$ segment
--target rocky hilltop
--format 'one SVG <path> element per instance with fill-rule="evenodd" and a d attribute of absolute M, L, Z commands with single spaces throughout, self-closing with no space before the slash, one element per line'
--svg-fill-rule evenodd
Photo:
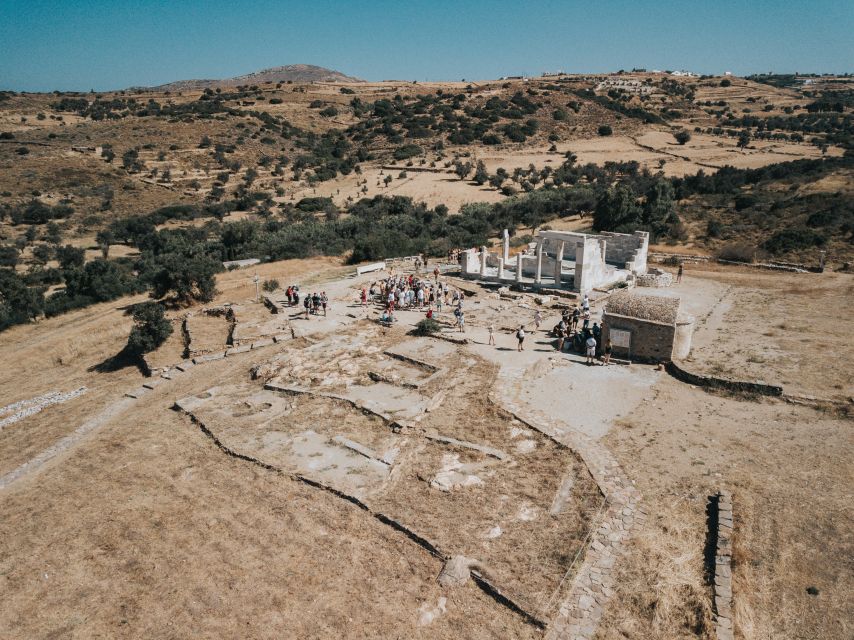
<path fill-rule="evenodd" d="M 361 79 L 346 75 L 338 71 L 314 65 L 300 64 L 294 64 L 269 68 L 239 76 L 223 79 L 202 79 L 180 80 L 153 88 L 157 90 L 179 91 L 183 90 L 202 89 L 215 86 L 226 86 L 270 82 L 274 83 L 285 82 L 305 83 L 320 82 L 355 83 L 365 82 Z"/>

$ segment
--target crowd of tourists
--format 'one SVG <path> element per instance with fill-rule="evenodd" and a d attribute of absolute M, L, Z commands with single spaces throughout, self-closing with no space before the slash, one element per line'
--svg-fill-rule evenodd
<path fill-rule="evenodd" d="M 384 308 L 379 321 L 384 324 L 390 324 L 396 320 L 394 313 L 398 310 L 415 310 L 426 311 L 426 318 L 433 318 L 435 313 L 441 313 L 446 309 L 453 308 L 454 326 L 461 332 L 465 330 L 465 313 L 463 307 L 466 295 L 463 291 L 449 287 L 447 281 L 439 280 L 440 272 L 436 267 L 431 278 L 413 274 L 391 275 L 387 278 L 376 282 L 369 287 L 363 287 L 360 292 L 360 303 L 366 309 L 370 302 L 380 305 Z"/>
<path fill-rule="evenodd" d="M 329 300 L 325 291 L 321 291 L 306 295 L 302 300 L 306 320 L 312 315 L 321 315 L 326 316 L 329 305 Z M 289 305 L 299 307 L 300 303 L 300 291 L 298 285 L 290 285 L 286 290 L 286 295 Z"/>
<path fill-rule="evenodd" d="M 581 305 L 576 305 L 571 309 L 563 309 L 560 322 L 551 330 L 552 337 L 556 338 L 556 347 L 558 352 L 569 350 L 586 355 L 586 364 L 595 364 L 595 359 L 601 355 L 601 365 L 609 364 L 612 351 L 612 345 L 610 340 L 602 342 L 602 329 L 598 322 L 590 323 L 591 318 L 589 297 L 585 295 Z M 519 326 L 515 333 L 518 351 L 523 351 L 526 334 L 525 324 Z M 541 312 L 536 310 L 533 319 L 534 331 L 539 330 L 542 320 Z M 494 345 L 494 326 L 488 326 L 488 345 Z"/>
<path fill-rule="evenodd" d="M 432 277 L 422 275 L 417 271 L 413 274 L 391 274 L 386 278 L 361 287 L 359 291 L 359 302 L 367 314 L 369 305 L 376 305 L 383 308 L 379 320 L 382 325 L 389 326 L 396 321 L 395 310 L 422 311 L 428 319 L 446 309 L 453 310 L 454 328 L 461 332 L 465 331 L 466 324 L 465 305 L 466 295 L 464 291 L 450 287 L 447 281 L 440 279 L 440 272 L 437 266 L 432 273 Z M 602 328 L 598 322 L 591 322 L 590 298 L 586 294 L 580 303 L 571 308 L 563 309 L 560 321 L 548 332 L 556 341 L 557 352 L 573 351 L 585 355 L 587 364 L 594 364 L 597 357 L 601 357 L 601 365 L 609 364 L 612 352 L 611 340 L 602 341 Z M 330 303 L 324 291 L 308 294 L 302 300 L 306 319 L 313 315 L 326 315 Z M 285 292 L 290 306 L 299 306 L 301 299 L 299 285 L 290 285 Z M 515 332 L 518 351 L 524 351 L 524 343 L 527 336 L 526 325 L 521 324 Z M 543 318 L 540 310 L 535 310 L 533 318 L 534 332 L 540 330 Z M 495 346 L 495 326 L 490 324 L 488 328 L 488 345 Z"/>

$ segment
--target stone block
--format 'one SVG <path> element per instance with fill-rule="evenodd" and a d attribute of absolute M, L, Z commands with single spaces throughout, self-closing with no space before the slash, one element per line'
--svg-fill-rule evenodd
<path fill-rule="evenodd" d="M 228 356 L 247 352 L 251 350 L 251 345 L 247 344 L 230 348 L 226 350 L 225 355 Z"/>
<path fill-rule="evenodd" d="M 207 354 L 193 358 L 194 364 L 200 364 L 220 360 L 226 357 L 225 351 L 215 353 Z"/>

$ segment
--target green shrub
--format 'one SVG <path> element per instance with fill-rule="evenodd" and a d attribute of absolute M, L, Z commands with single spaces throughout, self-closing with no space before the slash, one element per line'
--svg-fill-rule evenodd
<path fill-rule="evenodd" d="M 429 318 L 424 318 L 415 325 L 413 332 L 416 335 L 425 336 L 441 332 L 441 326 L 435 319 Z"/>
<path fill-rule="evenodd" d="M 734 202 L 734 206 L 737 211 L 741 211 L 748 208 L 753 207 L 757 202 L 757 198 L 751 194 L 741 194 L 735 198 Z"/>
<path fill-rule="evenodd" d="M 712 238 L 720 238 L 723 233 L 723 226 L 719 220 L 713 218 L 708 221 L 706 233 L 707 237 Z"/>
<path fill-rule="evenodd" d="M 423 150 L 421 146 L 414 144 L 409 144 L 398 147 L 394 150 L 393 155 L 394 159 L 399 161 L 406 160 L 412 157 L 417 156 L 423 153 Z"/>
<path fill-rule="evenodd" d="M 819 232 L 806 228 L 789 228 L 777 232 L 763 243 L 763 248 L 773 254 L 777 254 L 806 249 L 817 246 L 822 246 L 826 244 L 827 240 L 826 236 Z"/>
<path fill-rule="evenodd" d="M 173 330 L 171 322 L 165 318 L 164 309 L 161 305 L 155 302 L 145 302 L 133 306 L 133 319 L 134 323 L 128 338 L 127 348 L 130 353 L 139 355 L 153 351 L 162 344 L 171 334 Z"/>
<path fill-rule="evenodd" d="M 718 252 L 716 257 L 720 259 L 741 262 L 752 262 L 756 259 L 757 253 L 757 248 L 753 246 L 743 243 L 731 243 L 721 248 Z"/>
<path fill-rule="evenodd" d="M 27 286 L 20 276 L 10 269 L 0 269 L 0 331 L 13 325 L 26 323 L 38 317 L 43 312 L 44 304 L 43 288 L 31 288 Z"/>
<path fill-rule="evenodd" d="M 275 279 L 268 279 L 263 282 L 262 287 L 263 291 L 271 293 L 274 292 L 280 288 L 280 283 Z"/>

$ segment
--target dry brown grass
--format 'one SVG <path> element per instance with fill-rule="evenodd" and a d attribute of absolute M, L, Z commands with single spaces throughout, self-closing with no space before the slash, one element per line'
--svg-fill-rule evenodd
<path fill-rule="evenodd" d="M 696 611 L 697 598 L 702 592 L 702 552 L 706 530 L 705 499 L 723 486 L 732 490 L 735 527 L 733 581 L 735 628 L 747 640 L 763 640 L 770 637 L 848 639 L 851 629 L 852 556 L 854 527 L 847 488 L 854 479 L 851 463 L 854 444 L 848 419 L 774 401 L 752 402 L 697 391 L 667 377 L 657 386 L 654 398 L 638 407 L 631 417 L 633 428 L 612 430 L 606 441 L 644 496 L 651 523 L 629 549 L 618 597 L 601 627 L 602 638 L 626 638 L 621 629 L 630 629 L 632 638 L 675 638 L 656 624 L 658 601 L 687 629 L 693 617 L 679 613 Z M 817 596 L 808 595 L 806 588 L 813 586 L 820 590 Z M 707 623 L 707 604 L 701 617 Z"/>
<path fill-rule="evenodd" d="M 656 513 L 632 539 L 626 560 L 618 564 L 616 594 L 601 624 L 597 640 L 607 640 L 621 638 L 668 640 L 680 638 L 711 638 L 713 633 L 710 589 L 704 579 L 704 529 L 697 503 L 685 506 L 680 499 L 669 508 Z"/>

